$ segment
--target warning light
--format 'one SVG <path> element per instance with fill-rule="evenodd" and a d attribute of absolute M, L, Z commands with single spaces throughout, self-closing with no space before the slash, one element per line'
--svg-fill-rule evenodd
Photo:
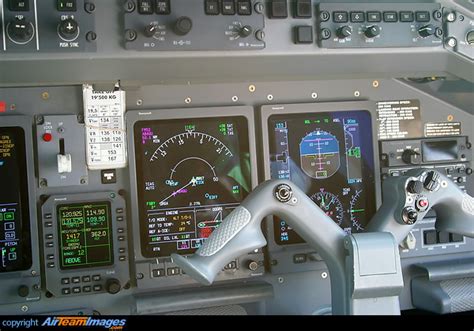
<path fill-rule="evenodd" d="M 42 138 L 44 142 L 48 142 L 52 141 L 53 137 L 51 133 L 44 133 L 42 137 Z"/>
<path fill-rule="evenodd" d="M 0 113 L 6 112 L 6 102 L 4 101 L 0 101 Z"/>

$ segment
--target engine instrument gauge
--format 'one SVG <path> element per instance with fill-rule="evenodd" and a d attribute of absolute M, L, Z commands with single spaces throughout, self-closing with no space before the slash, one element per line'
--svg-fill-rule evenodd
<path fill-rule="evenodd" d="M 337 196 L 329 192 L 322 191 L 317 193 L 310 196 L 310 197 L 326 214 L 328 216 L 335 222 L 341 226 L 344 219 L 344 208 L 341 202 Z"/>

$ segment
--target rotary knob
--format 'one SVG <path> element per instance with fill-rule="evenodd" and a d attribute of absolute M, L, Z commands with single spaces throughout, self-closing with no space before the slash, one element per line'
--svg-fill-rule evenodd
<path fill-rule="evenodd" d="M 25 44 L 29 42 L 33 39 L 34 33 L 34 28 L 32 23 L 28 21 L 23 17 L 17 17 L 7 25 L 7 32 L 10 39 L 14 42 L 20 44 Z"/>
<path fill-rule="evenodd" d="M 179 17 L 175 23 L 174 28 L 174 32 L 178 35 L 183 36 L 187 34 L 191 31 L 193 25 L 192 21 L 189 17 L 183 16 Z"/>
<path fill-rule="evenodd" d="M 110 294 L 116 294 L 121 291 L 121 286 L 120 281 L 114 278 L 110 278 L 112 279 L 108 279 L 105 285 L 105 287 L 106 291 Z"/>
<path fill-rule="evenodd" d="M 418 33 L 421 37 L 425 38 L 434 35 L 436 32 L 436 28 L 434 25 L 430 24 L 423 26 L 418 29 Z"/>
<path fill-rule="evenodd" d="M 424 187 L 422 182 L 417 180 L 413 180 L 415 181 L 410 181 L 407 186 L 407 190 L 409 193 L 416 194 L 421 194 L 423 190 Z"/>
<path fill-rule="evenodd" d="M 62 21 L 61 22 L 58 27 L 58 32 L 60 36 L 61 37 L 65 40 L 73 40 L 77 38 L 79 33 L 79 25 L 76 20 L 72 19 L 73 18 L 69 18 Z"/>
<path fill-rule="evenodd" d="M 339 39 L 344 39 L 351 36 L 352 34 L 352 28 L 349 26 L 342 26 L 336 31 L 336 35 L 337 35 Z"/>
<path fill-rule="evenodd" d="M 22 286 L 19 286 L 17 292 L 20 297 L 24 298 L 28 296 L 29 294 L 29 290 L 28 286 L 24 285 L 20 285 Z"/>
<path fill-rule="evenodd" d="M 248 25 L 245 25 L 240 29 L 238 33 L 241 38 L 245 38 L 251 35 L 253 31 L 252 27 Z"/>
<path fill-rule="evenodd" d="M 155 23 L 151 23 L 145 27 L 144 32 L 145 36 L 150 38 L 154 36 L 158 31 L 158 25 Z"/>
<path fill-rule="evenodd" d="M 420 154 L 414 150 L 412 149 L 407 149 L 403 151 L 402 156 L 402 161 L 407 164 L 416 165 L 420 163 Z"/>
<path fill-rule="evenodd" d="M 373 25 L 368 27 L 367 27 L 364 33 L 367 38 L 373 38 L 377 37 L 380 33 L 380 27 L 377 25 Z"/>
<path fill-rule="evenodd" d="M 469 45 L 474 45 L 474 30 L 472 30 L 468 32 L 466 36 L 466 40 Z"/>

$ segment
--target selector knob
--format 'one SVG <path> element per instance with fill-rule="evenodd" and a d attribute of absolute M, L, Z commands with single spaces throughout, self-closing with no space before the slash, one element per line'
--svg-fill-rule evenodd
<path fill-rule="evenodd" d="M 154 36 L 158 30 L 158 28 L 157 24 L 153 23 L 151 23 L 145 27 L 144 32 L 145 36 L 150 38 Z"/>
<path fill-rule="evenodd" d="M 367 28 L 364 33 L 367 38 L 372 38 L 377 37 L 380 33 L 380 27 L 377 25 L 373 25 L 368 27 Z"/>
<path fill-rule="evenodd" d="M 67 40 L 75 39 L 77 37 L 79 29 L 79 25 L 78 25 L 77 21 L 71 18 L 69 18 L 60 22 L 58 29 L 59 35 L 63 38 Z"/>
<path fill-rule="evenodd" d="M 18 291 L 19 292 L 17 292 L 20 297 L 24 297 L 23 298 L 28 296 L 29 294 L 29 290 L 28 286 L 24 285 L 20 285 L 22 286 L 19 286 Z"/>
<path fill-rule="evenodd" d="M 474 30 L 472 30 L 468 32 L 466 36 L 466 40 L 469 45 L 474 45 Z"/>
<path fill-rule="evenodd" d="M 403 151 L 402 156 L 402 161 L 407 164 L 415 165 L 420 163 L 419 157 L 420 155 L 419 153 L 411 149 L 407 149 Z"/>
<path fill-rule="evenodd" d="M 351 36 L 352 32 L 352 28 L 349 26 L 342 26 L 336 31 L 336 35 L 337 35 L 339 39 L 344 39 Z"/>
<path fill-rule="evenodd" d="M 120 281 L 114 278 L 110 278 L 112 279 L 108 279 L 105 285 L 105 287 L 106 291 L 110 294 L 116 294 L 121 291 L 121 286 Z"/>
<path fill-rule="evenodd" d="M 181 16 L 183 17 L 179 17 L 175 23 L 174 28 L 174 32 L 178 35 L 183 36 L 187 34 L 191 31 L 193 25 L 192 21 L 189 17 Z"/>
<path fill-rule="evenodd" d="M 17 43 L 24 44 L 28 43 L 33 38 L 34 32 L 34 28 L 31 22 L 27 21 L 24 17 L 22 18 L 16 17 L 13 21 L 8 24 L 7 31 L 9 37 L 13 41 Z"/>
<path fill-rule="evenodd" d="M 430 24 L 423 26 L 418 29 L 418 33 L 421 37 L 425 38 L 435 34 L 436 30 L 436 28 L 434 25 Z"/>
<path fill-rule="evenodd" d="M 407 186 L 407 190 L 409 193 L 416 194 L 421 194 L 423 190 L 424 187 L 422 182 L 420 181 L 410 181 Z"/>
<path fill-rule="evenodd" d="M 253 31 L 252 27 L 248 25 L 244 25 L 239 31 L 239 35 L 241 38 L 245 38 L 251 35 Z"/>

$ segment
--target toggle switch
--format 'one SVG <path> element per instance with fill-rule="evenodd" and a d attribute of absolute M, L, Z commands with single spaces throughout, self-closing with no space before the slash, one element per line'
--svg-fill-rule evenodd
<path fill-rule="evenodd" d="M 63 155 L 62 154 L 58 154 L 57 156 L 58 172 L 59 173 L 61 174 L 66 173 L 71 173 L 72 171 L 72 158 L 71 154 L 67 154 Z"/>

